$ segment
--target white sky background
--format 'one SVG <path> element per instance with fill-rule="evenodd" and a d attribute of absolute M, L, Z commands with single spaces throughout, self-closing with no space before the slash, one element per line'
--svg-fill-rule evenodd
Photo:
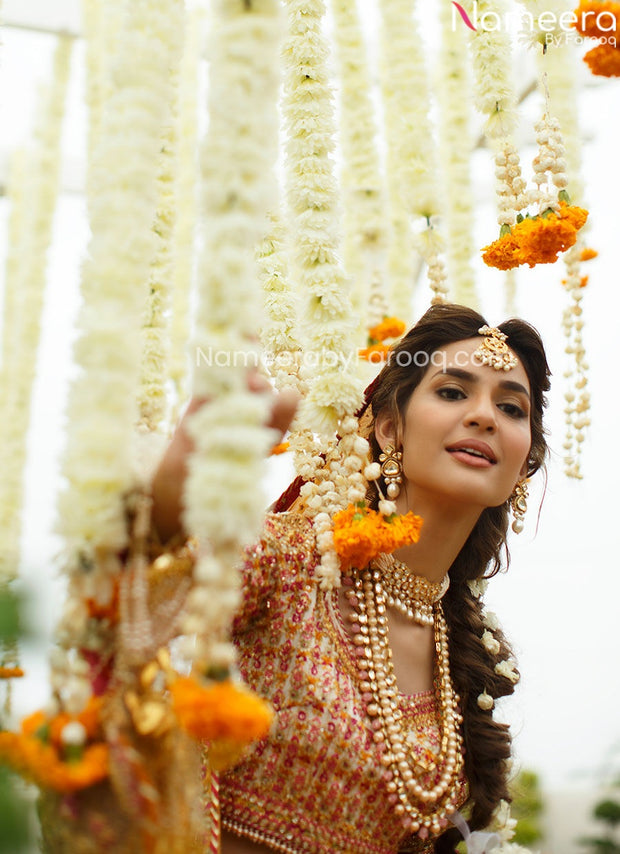
<path fill-rule="evenodd" d="M 591 369 L 592 423 L 585 449 L 583 482 L 569 481 L 562 473 L 564 345 L 560 317 L 566 300 L 560 284 L 562 265 L 540 267 L 519 273 L 518 311 L 542 331 L 554 377 L 549 423 L 552 454 L 546 493 L 536 531 L 538 501 L 532 497 L 525 532 L 511 541 L 512 565 L 509 572 L 493 581 L 487 598 L 514 643 L 523 677 L 515 698 L 506 703 L 506 715 L 515 728 L 518 762 L 539 771 L 548 786 L 555 788 L 576 784 L 593 784 L 614 745 L 620 745 L 618 660 L 620 656 L 620 581 L 617 543 L 619 455 L 617 433 L 620 416 L 617 349 L 620 300 L 617 284 L 616 246 L 619 221 L 615 203 L 620 194 L 620 172 L 617 167 L 618 113 L 620 80 L 592 81 L 583 73 L 588 85 L 580 97 L 581 121 L 587 139 L 584 149 L 585 202 L 590 211 L 590 242 L 601 254 L 585 267 L 591 281 L 585 299 L 586 341 Z M 34 425 L 28 470 L 23 575 L 35 590 L 35 621 L 47 637 L 58 616 L 60 593 L 53 557 L 60 545 L 51 533 L 70 350 L 71 324 L 77 301 L 79 266 L 87 237 L 81 195 L 66 191 L 61 197 L 49 263 L 49 284 L 33 412 Z M 7 153 L 30 138 L 38 82 L 48 78 L 53 38 L 6 28 L 0 50 L 0 168 Z M 78 186 L 84 149 L 84 116 L 81 83 L 82 45 L 77 42 L 64 138 L 65 188 Z M 79 0 L 4 0 L 4 19 L 78 29 Z M 41 704 L 47 695 L 47 672 L 39 649 L 26 649 L 23 656 L 30 675 L 16 689 L 16 710 L 26 713 Z M 492 190 L 492 166 L 487 152 L 476 155 L 477 192 L 486 203 L 478 211 L 476 243 L 481 247 L 495 236 Z M 484 312 L 493 325 L 503 319 L 502 275 L 480 265 L 479 280 Z M 6 236 L 6 200 L 0 200 L 0 272 L 2 276 Z M 533 97 L 525 110 L 531 122 L 540 103 Z M 421 310 L 429 299 L 422 283 Z M 532 157 L 529 149 L 523 159 L 526 170 Z M 364 0 L 365 9 L 375 4 Z"/>

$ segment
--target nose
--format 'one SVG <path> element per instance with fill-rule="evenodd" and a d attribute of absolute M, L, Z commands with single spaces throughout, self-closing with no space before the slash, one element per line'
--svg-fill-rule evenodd
<path fill-rule="evenodd" d="M 476 427 L 484 432 L 492 434 L 497 430 L 496 410 L 493 401 L 484 395 L 476 395 L 470 398 L 471 405 L 465 417 L 465 424 L 469 427 Z"/>

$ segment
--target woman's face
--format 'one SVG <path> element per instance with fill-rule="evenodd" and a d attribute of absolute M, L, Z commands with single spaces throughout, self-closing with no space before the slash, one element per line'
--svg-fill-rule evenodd
<path fill-rule="evenodd" d="M 482 508 L 500 505 L 509 497 L 519 479 L 525 475 L 531 440 L 530 417 L 530 383 L 521 361 L 508 372 L 480 364 L 473 356 L 481 343 L 481 337 L 452 343 L 436 352 L 422 380 L 410 397 L 399 433 L 403 456 L 404 493 L 410 508 L 424 495 L 441 497 L 442 501 L 464 503 Z M 395 432 L 391 419 L 377 421 L 377 437 L 382 448 L 389 440 L 384 430 Z"/>

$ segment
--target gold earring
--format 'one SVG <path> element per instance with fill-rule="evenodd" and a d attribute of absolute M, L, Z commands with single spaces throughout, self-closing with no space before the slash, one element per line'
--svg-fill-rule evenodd
<path fill-rule="evenodd" d="M 510 497 L 510 506 L 514 516 L 512 524 L 512 529 L 516 534 L 521 533 L 524 527 L 523 517 L 527 511 L 528 485 L 529 479 L 525 478 L 517 483 Z"/>
<path fill-rule="evenodd" d="M 381 464 L 381 473 L 385 481 L 387 494 L 388 498 L 393 499 L 397 498 L 400 493 L 400 485 L 402 482 L 402 467 L 401 463 L 402 457 L 402 452 L 395 450 L 394 446 L 388 444 L 380 455 L 378 460 Z"/>

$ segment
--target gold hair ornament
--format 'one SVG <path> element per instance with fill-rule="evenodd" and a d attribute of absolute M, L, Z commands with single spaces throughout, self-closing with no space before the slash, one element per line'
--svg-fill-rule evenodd
<path fill-rule="evenodd" d="M 478 330 L 478 334 L 484 336 L 483 341 L 473 355 L 476 357 L 481 364 L 487 365 L 497 370 L 502 370 L 507 371 L 518 365 L 518 360 L 506 343 L 507 335 L 503 333 L 497 328 L 484 325 Z"/>
<path fill-rule="evenodd" d="M 521 533 L 524 527 L 523 517 L 527 511 L 528 485 L 528 479 L 524 479 L 517 483 L 510 497 L 510 504 L 514 517 L 512 525 L 512 530 L 516 533 Z"/>

